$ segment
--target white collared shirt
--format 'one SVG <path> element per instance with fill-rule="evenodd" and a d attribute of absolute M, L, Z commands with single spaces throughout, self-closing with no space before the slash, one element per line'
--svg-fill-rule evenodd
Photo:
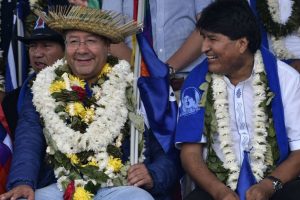
<path fill-rule="evenodd" d="M 251 150 L 252 146 L 251 142 L 253 137 L 253 121 L 254 117 L 253 112 L 253 99 L 252 76 L 246 80 L 241 82 L 235 86 L 230 83 L 229 79 L 225 77 L 225 81 L 227 85 L 228 98 L 229 102 L 230 125 L 234 147 L 234 150 L 238 163 L 241 163 L 243 159 L 243 150 Z M 300 83 L 300 74 L 288 65 L 278 60 L 278 70 L 282 99 L 284 110 L 285 123 L 289 144 L 291 151 L 300 149 Z M 218 138 L 214 138 L 214 142 L 213 147 L 219 158 L 223 161 L 223 156 Z M 206 140 L 204 135 L 201 142 L 205 144 Z"/>

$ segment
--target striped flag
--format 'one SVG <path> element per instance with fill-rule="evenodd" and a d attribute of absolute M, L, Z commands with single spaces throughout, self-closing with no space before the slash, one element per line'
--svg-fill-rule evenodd
<path fill-rule="evenodd" d="M 24 20 L 29 13 L 30 8 L 28 0 L 21 0 L 17 2 L 16 13 L 13 18 L 13 26 L 12 35 L 9 46 L 8 50 L 7 59 L 5 79 L 5 88 L 7 93 L 13 90 L 22 85 L 23 81 L 26 79 L 28 68 L 27 60 L 26 51 L 25 45 L 19 41 L 17 41 L 17 36 L 24 36 L 24 28 L 23 24 Z"/>
<path fill-rule="evenodd" d="M 140 92 L 141 99 L 145 108 L 149 125 L 157 139 L 161 145 L 165 152 L 170 152 L 174 147 L 174 137 L 176 128 L 177 116 L 177 104 L 175 96 L 171 87 L 169 83 L 169 69 L 166 64 L 159 60 L 157 56 L 150 45 L 147 40 L 141 32 L 137 37 L 141 52 L 146 65 L 150 75 L 148 76 L 141 76 L 138 81 L 138 85 Z"/>
<path fill-rule="evenodd" d="M 149 0 L 145 0 L 144 8 L 145 12 L 144 18 L 144 27 L 143 32 L 137 35 L 137 39 L 142 56 L 141 69 L 141 75 L 138 80 L 138 86 L 143 107 L 146 113 L 145 121 L 146 121 L 153 132 L 156 138 L 161 145 L 164 151 L 168 153 L 174 153 L 174 140 L 177 118 L 177 104 L 175 96 L 169 82 L 169 69 L 167 65 L 158 58 L 152 47 L 153 40 L 152 33 L 151 17 Z M 134 0 L 134 13 L 133 17 L 136 21 L 137 17 L 138 5 L 138 0 Z"/>
<path fill-rule="evenodd" d="M 249 152 L 244 151 L 244 156 L 241 168 L 239 177 L 238 179 L 237 188 L 236 190 L 239 196 L 240 200 L 246 200 L 246 193 L 249 188 L 253 185 L 257 183 L 257 182 L 253 174 L 249 161 Z"/>
<path fill-rule="evenodd" d="M 1 104 L 0 105 L 0 122 L 1 120 L 0 129 L 0 178 L 0 194 L 1 194 L 5 192 L 5 187 L 8 174 L 10 166 L 12 155 L 12 142 L 9 133 L 8 125 L 3 112 Z"/>

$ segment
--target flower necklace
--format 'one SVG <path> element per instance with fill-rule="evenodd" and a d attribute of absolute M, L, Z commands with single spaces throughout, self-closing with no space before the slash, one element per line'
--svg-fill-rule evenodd
<path fill-rule="evenodd" d="M 49 162 L 54 165 L 58 186 L 60 190 L 66 190 L 65 194 L 69 192 L 68 188 L 75 188 L 74 196 L 88 196 L 90 199 L 99 187 L 103 187 L 126 184 L 126 178 L 129 161 L 123 164 L 121 160 L 122 154 L 120 150 L 124 136 L 128 120 L 128 113 L 126 95 L 126 88 L 132 84 L 133 77 L 130 69 L 130 65 L 125 61 L 121 61 L 112 68 L 108 64 L 104 66 L 100 75 L 98 83 L 91 88 L 93 92 L 92 96 L 87 98 L 85 93 L 83 81 L 68 72 L 68 67 L 65 60 L 61 59 L 56 62 L 53 66 L 45 69 L 39 73 L 32 87 L 33 97 L 33 102 L 44 122 L 44 133 L 48 146 L 46 150 Z"/>
<path fill-rule="evenodd" d="M 284 37 L 293 32 L 298 32 L 300 35 L 300 2 L 291 0 L 292 12 L 287 22 L 283 25 L 280 21 L 280 12 L 279 8 L 280 6 L 278 0 L 270 0 L 266 1 L 257 1 L 257 8 L 263 23 L 267 31 L 271 36 L 272 43 L 275 54 L 281 59 L 292 59 L 297 57 L 294 55 L 286 48 L 283 38 Z"/>
<path fill-rule="evenodd" d="M 297 57 L 293 54 L 287 49 L 283 39 L 285 38 L 281 37 L 277 39 L 275 39 L 277 38 L 271 35 L 271 39 L 274 52 L 278 58 L 283 59 L 294 59 Z"/>
<path fill-rule="evenodd" d="M 262 103 L 266 101 L 267 97 L 266 92 L 267 87 L 265 82 L 261 78 L 262 73 L 264 73 L 264 67 L 260 50 L 255 55 L 254 67 L 253 71 L 254 71 L 252 83 L 254 94 L 254 134 L 252 144 L 253 144 L 253 148 L 250 153 L 251 162 L 251 166 L 253 173 L 257 180 L 262 180 L 263 175 L 267 168 L 265 164 L 265 155 L 267 150 L 266 146 L 267 128 L 266 126 L 268 117 L 265 113 L 265 107 L 261 106 Z M 231 140 L 230 121 L 226 83 L 224 80 L 224 76 L 220 75 L 212 74 L 213 106 L 215 110 L 215 114 L 216 118 L 219 141 L 221 141 L 221 148 L 224 155 L 224 160 L 223 164 L 224 168 L 228 169 L 229 171 L 227 182 L 227 185 L 235 191 L 237 183 L 240 171 L 240 167 L 237 161 L 236 157 L 234 153 L 232 139 Z"/>
<path fill-rule="evenodd" d="M 101 88 L 97 85 L 92 88 L 95 94 L 96 102 L 98 106 L 95 110 L 95 120 L 91 123 L 89 125 L 84 134 L 69 127 L 55 111 L 55 107 L 58 107 L 61 103 L 56 101 L 51 95 L 49 89 L 57 76 L 54 72 L 56 68 L 65 64 L 65 60 L 60 60 L 55 63 L 53 67 L 46 68 L 37 78 L 32 88 L 34 95 L 33 102 L 39 112 L 45 121 L 45 128 L 48 130 L 48 134 L 54 142 L 57 149 L 63 153 L 78 153 L 84 150 L 92 150 L 99 153 L 103 147 L 105 147 L 112 142 L 114 138 L 120 134 L 120 131 L 127 119 L 127 115 L 128 111 L 126 107 L 125 89 L 132 80 L 133 78 L 130 69 L 129 64 L 121 61 L 119 64 L 113 67 L 111 73 L 107 74 L 109 79 L 102 84 Z M 74 86 L 80 86 L 80 83 L 73 82 Z"/>
<path fill-rule="evenodd" d="M 280 21 L 279 12 L 280 14 L 278 0 L 270 0 L 266 1 L 257 1 L 257 9 L 261 19 L 268 33 L 269 33 L 277 38 L 279 37 L 283 37 L 290 34 L 298 29 L 300 25 L 300 2 L 298 1 L 290 0 L 291 2 L 292 8 L 292 12 L 287 22 L 283 24 Z"/>

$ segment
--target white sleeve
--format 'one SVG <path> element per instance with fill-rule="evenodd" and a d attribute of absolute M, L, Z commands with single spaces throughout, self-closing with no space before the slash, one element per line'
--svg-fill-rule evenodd
<path fill-rule="evenodd" d="M 278 72 L 281 92 L 284 111 L 285 124 L 288 138 L 291 151 L 300 149 L 300 111 L 300 74 L 290 66 L 278 60 L 277 62 L 278 66 Z"/>
<path fill-rule="evenodd" d="M 201 144 L 207 143 L 207 139 L 205 135 L 203 133 L 201 139 L 198 143 Z M 175 146 L 177 149 L 181 149 L 181 146 L 182 142 L 177 142 L 176 141 Z M 205 153 L 204 155 L 206 155 Z"/>

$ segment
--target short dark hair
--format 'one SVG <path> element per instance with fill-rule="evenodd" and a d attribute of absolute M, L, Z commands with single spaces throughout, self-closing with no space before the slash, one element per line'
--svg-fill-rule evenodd
<path fill-rule="evenodd" d="M 216 33 L 220 33 L 227 36 L 232 40 L 240 39 L 245 36 L 249 42 L 248 49 L 254 54 L 259 48 L 261 44 L 261 35 L 259 25 L 256 17 L 250 7 L 247 1 L 243 0 L 217 0 L 211 4 L 202 11 L 201 16 L 196 25 L 199 30 L 203 30 Z"/>

